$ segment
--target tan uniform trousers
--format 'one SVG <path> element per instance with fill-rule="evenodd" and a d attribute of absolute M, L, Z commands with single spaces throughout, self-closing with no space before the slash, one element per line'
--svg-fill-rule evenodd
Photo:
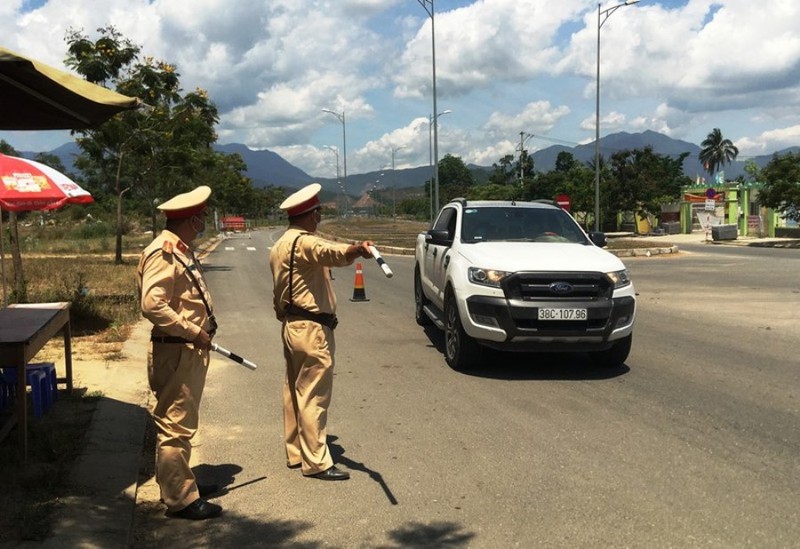
<path fill-rule="evenodd" d="M 193 349 L 191 345 L 168 343 L 152 343 L 148 358 L 148 371 L 150 386 L 157 399 L 153 414 L 157 431 L 156 452 L 156 479 L 160 487 L 162 499 L 171 512 L 181 510 L 199 498 L 195 477 L 190 467 L 191 449 L 191 440 L 197 431 L 199 415 L 199 407 L 209 363 L 208 352 Z"/>
<path fill-rule="evenodd" d="M 307 320 L 290 320 L 283 323 L 283 338 L 286 363 L 286 376 L 283 390 L 284 412 L 284 428 L 287 463 L 291 465 L 302 464 L 302 472 L 306 476 L 327 470 L 334 465 L 326 440 L 327 411 L 331 400 L 335 343 L 332 330 L 318 323 Z"/>

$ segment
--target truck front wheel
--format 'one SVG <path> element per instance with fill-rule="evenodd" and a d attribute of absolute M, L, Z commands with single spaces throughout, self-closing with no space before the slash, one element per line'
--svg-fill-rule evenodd
<path fill-rule="evenodd" d="M 461 371 L 468 369 L 476 364 L 482 355 L 482 347 L 472 338 L 466 334 L 461 323 L 456 300 L 452 289 L 447 289 L 445 301 L 445 355 L 446 361 L 454 370 Z"/>
<path fill-rule="evenodd" d="M 632 343 L 632 334 L 628 336 L 616 341 L 610 349 L 604 351 L 590 352 L 590 358 L 595 365 L 606 368 L 615 368 L 621 366 L 628 357 Z"/>

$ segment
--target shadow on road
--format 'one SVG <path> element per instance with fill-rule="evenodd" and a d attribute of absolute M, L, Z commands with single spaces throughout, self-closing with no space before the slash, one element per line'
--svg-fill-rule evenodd
<path fill-rule="evenodd" d="M 353 460 L 345 456 L 345 450 L 341 445 L 334 443 L 339 438 L 330 434 L 327 438 L 328 445 L 332 456 L 335 463 L 341 463 L 351 470 L 366 472 L 371 479 L 379 484 L 383 490 L 389 501 L 392 505 L 397 505 L 398 501 L 393 494 L 380 473 L 370 469 L 364 464 Z"/>
<path fill-rule="evenodd" d="M 624 375 L 631 370 L 624 364 L 618 367 L 608 368 L 595 366 L 586 353 L 526 353 L 504 352 L 483 348 L 482 356 L 477 366 L 459 373 L 470 376 L 508 380 L 607 380 Z M 436 328 L 427 327 L 423 330 L 431 343 L 442 355 L 442 362 L 446 365 L 444 357 L 444 334 Z"/>

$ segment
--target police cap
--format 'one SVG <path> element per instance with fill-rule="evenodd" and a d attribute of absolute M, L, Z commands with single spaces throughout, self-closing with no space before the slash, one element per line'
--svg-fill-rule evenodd
<path fill-rule="evenodd" d="M 207 186 L 200 186 L 189 192 L 177 195 L 158 206 L 159 210 L 163 211 L 168 219 L 182 219 L 191 217 L 200 214 L 205 210 L 208 199 L 211 193 L 211 188 Z"/>
<path fill-rule="evenodd" d="M 280 206 L 280 209 L 285 210 L 289 217 L 294 217 L 308 212 L 321 206 L 318 195 L 321 189 L 321 185 L 317 183 L 312 183 L 297 191 L 284 200 Z"/>

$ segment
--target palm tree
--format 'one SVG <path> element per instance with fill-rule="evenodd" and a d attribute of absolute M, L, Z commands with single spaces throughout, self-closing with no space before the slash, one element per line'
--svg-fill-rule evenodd
<path fill-rule="evenodd" d="M 716 172 L 725 165 L 735 160 L 738 155 L 738 149 L 731 140 L 723 138 L 720 128 L 715 128 L 708 135 L 706 139 L 701 143 L 702 148 L 699 155 L 699 159 L 712 178 Z"/>

